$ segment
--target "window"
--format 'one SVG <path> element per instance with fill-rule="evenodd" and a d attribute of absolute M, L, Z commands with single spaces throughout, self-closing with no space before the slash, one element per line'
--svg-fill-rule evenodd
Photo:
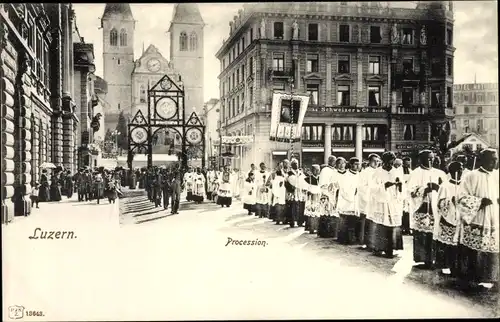
<path fill-rule="evenodd" d="M 350 125 L 336 125 L 332 126 L 332 140 L 337 141 L 352 141 L 354 138 L 353 134 L 354 132 L 354 126 Z"/>
<path fill-rule="evenodd" d="M 233 98 L 232 101 L 232 116 L 235 116 L 236 114 L 236 105 L 235 98 Z"/>
<path fill-rule="evenodd" d="M 363 135 L 362 139 L 365 141 L 384 141 L 386 138 L 387 131 L 387 127 L 384 125 L 367 125 L 363 126 Z"/>
<path fill-rule="evenodd" d="M 476 143 L 476 150 L 480 151 L 481 150 L 483 149 L 482 144 L 478 143 L 477 145 Z"/>
<path fill-rule="evenodd" d="M 302 128 L 302 140 L 311 141 L 324 141 L 324 129 L 322 125 L 304 125 Z"/>
<path fill-rule="evenodd" d="M 181 32 L 179 38 L 179 45 L 180 51 L 187 51 L 188 49 L 188 37 L 186 33 L 187 32 Z"/>
<path fill-rule="evenodd" d="M 272 69 L 275 71 L 284 71 L 284 53 L 273 53 Z"/>
<path fill-rule="evenodd" d="M 236 84 L 239 84 L 240 82 L 240 74 L 239 69 L 236 69 Z"/>
<path fill-rule="evenodd" d="M 307 54 L 307 72 L 310 73 L 314 72 L 318 72 L 318 54 Z"/>
<path fill-rule="evenodd" d="M 371 107 L 376 107 L 381 105 L 380 96 L 380 87 L 378 86 L 368 86 L 368 106 Z"/>
<path fill-rule="evenodd" d="M 464 128 L 469 126 L 469 120 L 468 119 L 464 119 L 463 122 L 463 126 Z"/>
<path fill-rule="evenodd" d="M 250 57 L 249 67 L 250 71 L 251 76 L 252 75 L 254 74 L 254 70 L 253 57 Z"/>
<path fill-rule="evenodd" d="M 116 30 L 114 29 L 113 28 L 110 32 L 110 45 L 113 46 L 118 46 L 118 34 Z"/>
<path fill-rule="evenodd" d="M 380 56 L 370 56 L 369 59 L 369 74 L 373 74 L 377 75 L 380 74 Z"/>
<path fill-rule="evenodd" d="M 484 124 L 483 119 L 478 119 L 477 122 L 477 131 L 480 132 L 484 129 Z"/>
<path fill-rule="evenodd" d="M 452 88 L 450 85 L 448 88 L 447 86 L 447 107 L 450 108 L 453 106 L 452 97 L 453 99 Z"/>
<path fill-rule="evenodd" d="M 242 65 L 241 68 L 241 79 L 243 83 L 245 80 L 245 65 Z"/>
<path fill-rule="evenodd" d="M 453 74 L 453 59 L 450 57 L 448 57 L 447 60 L 447 74 L 448 76 L 452 76 Z"/>
<path fill-rule="evenodd" d="M 345 74 L 349 73 L 350 69 L 350 59 L 349 55 L 339 55 L 338 60 L 338 73 Z"/>
<path fill-rule="evenodd" d="M 117 62 L 117 64 L 120 65 L 121 63 L 121 61 L 118 57 Z"/>
<path fill-rule="evenodd" d="M 283 39 L 284 33 L 284 31 L 283 22 L 274 22 L 274 39 Z"/>
<path fill-rule="evenodd" d="M 415 140 L 415 124 L 405 124 L 403 129 L 404 135 L 404 140 Z"/>
<path fill-rule="evenodd" d="M 49 55 L 49 49 L 47 45 L 44 45 L 44 53 L 43 57 L 44 63 L 45 75 L 44 80 L 43 80 L 46 87 L 49 87 L 50 72 Z"/>
<path fill-rule="evenodd" d="M 482 110 L 482 106 L 478 106 L 477 108 L 477 112 L 478 114 L 482 114 L 483 108 Z"/>
<path fill-rule="evenodd" d="M 349 42 L 350 40 L 350 26 L 348 25 L 340 25 L 339 28 L 339 41 L 342 42 Z"/>
<path fill-rule="evenodd" d="M 318 28 L 319 30 L 318 24 L 316 23 L 312 23 L 308 24 L 308 40 L 311 41 L 318 41 L 319 39 L 318 35 L 319 33 Z"/>
<path fill-rule="evenodd" d="M 413 58 L 404 58 L 403 61 L 403 73 L 406 75 L 413 71 Z"/>
<path fill-rule="evenodd" d="M 431 62 L 431 72 L 432 76 L 437 77 L 442 76 L 443 74 L 443 65 L 440 59 L 438 58 L 433 58 Z"/>
<path fill-rule="evenodd" d="M 242 36 L 242 41 L 241 39 L 242 43 L 242 52 L 246 47 L 245 38 L 246 37 Z"/>
<path fill-rule="evenodd" d="M 371 26 L 370 29 L 370 42 L 373 43 L 381 43 L 381 30 L 379 26 Z"/>
<path fill-rule="evenodd" d="M 250 31 L 250 42 L 253 42 L 254 38 L 253 33 L 253 28 L 251 28 Z"/>
<path fill-rule="evenodd" d="M 275 80 L 274 82 L 273 80 L 273 90 L 284 91 L 285 89 L 285 82 L 283 81 L 279 81 Z"/>
<path fill-rule="evenodd" d="M 237 55 L 236 54 L 236 49 L 237 48 L 233 47 L 232 52 L 233 60 L 236 59 Z"/>
<path fill-rule="evenodd" d="M 238 94 L 236 97 L 236 102 L 235 106 L 236 108 L 236 112 L 235 116 L 236 115 L 240 113 L 240 98 Z"/>
<path fill-rule="evenodd" d="M 197 43 L 198 45 L 197 39 L 197 35 L 194 31 L 190 34 L 189 43 L 189 50 L 192 51 L 196 51 L 197 49 Z"/>
<path fill-rule="evenodd" d="M 470 110 L 469 112 L 469 108 L 470 107 L 466 106 L 464 108 L 464 114 L 469 114 Z"/>
<path fill-rule="evenodd" d="M 402 97 L 402 103 L 404 107 L 408 107 L 412 105 L 413 104 L 413 100 L 414 92 L 412 88 L 403 88 Z"/>
<path fill-rule="evenodd" d="M 447 36 L 446 40 L 446 44 L 450 46 L 454 45 L 453 44 L 453 31 L 451 29 L 447 29 L 447 33 L 446 36 Z"/>
<path fill-rule="evenodd" d="M 440 97 L 439 89 L 432 89 L 431 92 L 431 107 L 435 108 L 440 107 L 441 104 Z"/>
<path fill-rule="evenodd" d="M 127 33 L 125 29 L 121 29 L 120 34 L 120 46 L 125 47 L 123 46 L 127 46 L 128 41 L 127 40 Z"/>
<path fill-rule="evenodd" d="M 350 86 L 348 85 L 339 85 L 337 91 L 337 104 L 340 106 L 349 106 L 350 104 Z"/>
<path fill-rule="evenodd" d="M 409 28 L 403 28 L 402 31 L 402 35 L 403 39 L 402 40 L 402 44 L 407 45 L 412 45 L 414 41 L 413 38 L 413 29 Z"/>
<path fill-rule="evenodd" d="M 140 85 L 140 103 L 146 103 L 146 90 L 144 85 Z"/>
<path fill-rule="evenodd" d="M 317 84 L 307 84 L 307 91 L 310 97 L 309 102 L 310 105 L 318 105 L 319 103 L 319 85 Z"/>
<path fill-rule="evenodd" d="M 254 98 L 253 86 L 250 86 L 249 89 L 249 99 L 250 107 L 254 106 L 253 105 L 253 96 Z"/>
<path fill-rule="evenodd" d="M 232 88 L 235 88 L 236 86 L 236 78 L 234 73 L 233 72 L 232 79 Z"/>

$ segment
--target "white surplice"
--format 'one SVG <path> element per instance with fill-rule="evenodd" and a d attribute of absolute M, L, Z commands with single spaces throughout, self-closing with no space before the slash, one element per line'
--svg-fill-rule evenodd
<path fill-rule="evenodd" d="M 445 244 L 452 245 L 456 245 L 459 237 L 459 230 L 457 229 L 459 222 L 458 210 L 453 202 L 453 198 L 455 198 L 455 203 L 458 199 L 459 185 L 447 181 L 440 186 L 437 198 L 437 206 L 438 220 L 436 226 L 436 234 L 433 235 L 433 238 Z M 442 219 L 446 224 L 441 224 Z"/>
<path fill-rule="evenodd" d="M 344 174 L 336 177 L 339 181 L 339 191 L 337 205 L 337 209 L 340 214 L 346 215 L 350 215 L 359 216 L 359 208 L 358 195 L 357 195 L 360 176 L 360 173 L 354 173 L 349 170 Z"/>
<path fill-rule="evenodd" d="M 272 206 L 277 205 L 285 205 L 286 203 L 285 196 L 286 198 L 285 179 L 283 176 L 275 176 L 275 177 L 272 181 L 271 188 L 273 196 L 272 200 L 273 202 Z"/>
<path fill-rule="evenodd" d="M 193 188 L 193 179 L 194 173 L 190 172 L 186 172 L 184 175 L 184 182 L 186 191 L 191 192 Z"/>
<path fill-rule="evenodd" d="M 254 172 L 255 176 L 256 194 L 256 203 L 264 205 L 268 204 L 270 199 L 270 195 L 268 187 L 266 185 L 271 174 L 270 172 L 260 170 L 262 171 Z"/>
<path fill-rule="evenodd" d="M 402 170 L 392 168 L 389 172 L 381 167 L 375 170 L 372 178 L 373 182 L 373 186 L 371 188 L 371 201 L 370 205 L 371 215 L 371 220 L 376 223 L 388 227 L 400 227 L 402 223 L 403 201 L 405 197 L 404 190 L 404 184 L 401 178 Z M 385 188 L 385 183 L 388 182 L 395 183 L 398 178 L 402 185 L 401 192 L 396 185 L 392 185 L 391 187 Z"/>
<path fill-rule="evenodd" d="M 251 205 L 255 205 L 257 200 L 256 195 L 256 185 L 255 181 L 247 182 L 249 181 L 245 180 L 243 188 L 243 192 L 242 201 L 245 204 Z"/>
<path fill-rule="evenodd" d="M 458 194 L 459 195 L 457 206 L 461 220 L 460 223 L 460 233 L 459 240 L 460 244 L 477 251 L 499 253 L 499 207 L 498 203 L 499 193 L 499 182 L 498 173 L 477 170 L 473 170 L 462 180 Z M 482 198 L 487 198 L 491 200 L 493 204 L 479 210 L 479 206 Z"/>
<path fill-rule="evenodd" d="M 410 208 L 412 212 L 410 215 L 410 228 L 422 232 L 435 234 L 435 223 L 437 219 L 437 191 L 434 190 L 430 193 L 424 196 L 423 193 L 428 183 L 433 183 L 437 184 L 445 182 L 447 178 L 444 172 L 434 168 L 426 169 L 419 167 L 412 172 L 407 185 L 410 198 Z M 427 213 L 420 213 L 419 209 L 424 202 L 429 202 L 433 215 L 431 216 Z"/>
<path fill-rule="evenodd" d="M 203 174 L 194 173 L 192 176 L 193 188 L 193 195 L 198 196 L 204 196 L 205 194 L 205 179 L 203 175 Z"/>
<path fill-rule="evenodd" d="M 377 168 L 372 167 L 368 165 L 360 174 L 358 189 L 359 201 L 359 210 L 366 215 L 366 218 L 371 220 L 372 216 L 371 213 L 373 212 L 370 210 L 371 204 L 371 192 L 373 188 L 374 183 L 373 176 Z"/>

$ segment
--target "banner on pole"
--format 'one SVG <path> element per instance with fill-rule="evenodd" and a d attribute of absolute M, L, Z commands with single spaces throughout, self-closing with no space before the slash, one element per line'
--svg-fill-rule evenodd
<path fill-rule="evenodd" d="M 301 131 L 303 122 L 309 101 L 309 96 L 300 94 L 292 94 L 276 92 L 273 94 L 271 118 L 270 139 L 272 141 L 285 142 L 299 142 L 301 139 Z"/>

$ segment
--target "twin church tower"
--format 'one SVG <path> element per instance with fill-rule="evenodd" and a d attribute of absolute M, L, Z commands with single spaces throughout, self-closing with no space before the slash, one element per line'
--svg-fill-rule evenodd
<path fill-rule="evenodd" d="M 185 100 L 186 116 L 188 117 L 193 110 L 201 111 L 204 103 L 204 38 L 203 33 L 204 23 L 197 4 L 193 3 L 175 4 L 172 19 L 168 30 L 170 37 L 170 62 L 163 58 L 154 45 L 150 45 L 138 60 L 134 60 L 135 21 L 129 4 L 119 3 L 107 3 L 101 21 L 101 26 L 103 33 L 103 54 L 104 78 L 108 85 L 108 91 L 106 98 L 108 106 L 105 110 L 105 125 L 107 129 L 114 130 L 118 121 L 118 116 L 122 111 L 126 117 L 132 117 L 140 105 L 144 105 L 144 99 L 148 81 L 152 87 L 154 81 L 173 70 L 181 76 L 185 90 Z"/>

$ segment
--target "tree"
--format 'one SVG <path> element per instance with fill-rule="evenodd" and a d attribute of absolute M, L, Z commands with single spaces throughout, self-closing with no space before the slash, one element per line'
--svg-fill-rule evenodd
<path fill-rule="evenodd" d="M 118 123 L 116 127 L 116 132 L 117 130 L 120 134 L 119 133 L 117 140 L 119 149 L 120 148 L 126 150 L 128 149 L 128 131 L 127 120 L 124 115 L 122 110 L 119 115 Z"/>

